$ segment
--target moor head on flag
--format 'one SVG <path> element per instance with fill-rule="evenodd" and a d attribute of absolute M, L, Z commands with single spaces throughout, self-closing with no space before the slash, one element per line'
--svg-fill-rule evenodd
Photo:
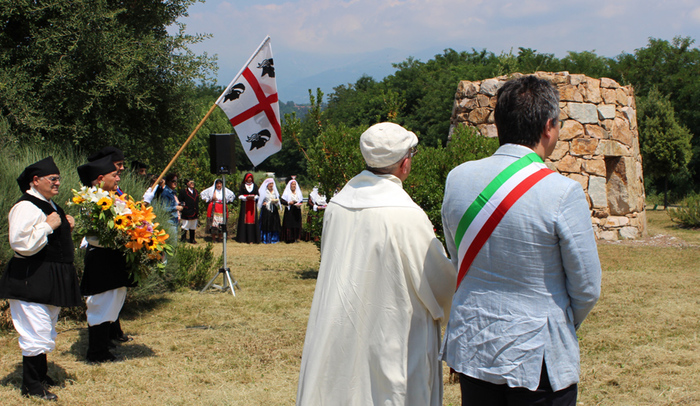
<path fill-rule="evenodd" d="M 250 144 L 250 150 L 263 148 L 270 139 L 271 135 L 270 131 L 266 129 L 261 131 L 253 134 L 247 137 L 246 141 Z"/>
<path fill-rule="evenodd" d="M 237 84 L 233 86 L 229 89 L 225 95 L 223 100 L 222 103 L 229 101 L 235 100 L 239 98 L 241 94 L 245 92 L 245 85 L 241 83 L 237 83 Z"/>
<path fill-rule="evenodd" d="M 273 62 L 273 58 L 264 59 L 264 60 L 258 64 L 258 68 L 263 70 L 262 71 L 261 77 L 267 75 L 271 78 L 275 78 L 275 71 Z"/>

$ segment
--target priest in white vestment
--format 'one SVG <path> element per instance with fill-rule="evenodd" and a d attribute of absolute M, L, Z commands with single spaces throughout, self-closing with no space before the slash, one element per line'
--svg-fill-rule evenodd
<path fill-rule="evenodd" d="M 325 212 L 321 251 L 321 263 L 306 334 L 297 395 L 297 405 L 414 405 L 419 406 L 442 405 L 442 366 L 438 357 L 440 341 L 440 323 L 446 321 L 456 281 L 456 273 L 427 216 L 402 188 L 402 183 L 409 175 L 418 140 L 414 134 L 393 123 L 380 123 L 371 127 L 361 136 L 360 145 L 368 169 L 355 176 L 330 202 Z"/>

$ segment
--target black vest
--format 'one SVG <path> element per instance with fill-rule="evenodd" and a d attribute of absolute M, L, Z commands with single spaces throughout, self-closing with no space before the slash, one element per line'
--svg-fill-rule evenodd
<path fill-rule="evenodd" d="M 64 211 L 56 204 L 56 209 L 48 202 L 26 193 L 16 202 L 27 201 L 33 204 L 37 207 L 47 216 L 53 212 L 57 212 L 61 219 L 61 225 L 47 237 L 48 241 L 47 245 L 39 252 L 29 258 L 50 262 L 69 263 L 73 263 L 74 257 L 74 247 L 71 234 L 70 225 L 67 220 Z"/>

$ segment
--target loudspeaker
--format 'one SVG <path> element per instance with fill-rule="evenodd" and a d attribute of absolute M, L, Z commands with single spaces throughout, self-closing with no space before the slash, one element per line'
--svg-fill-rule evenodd
<path fill-rule="evenodd" d="M 213 174 L 232 174 L 235 170 L 235 162 L 236 158 L 235 149 L 235 133 L 230 133 L 226 134 L 210 134 L 209 143 L 210 165 L 210 172 Z"/>

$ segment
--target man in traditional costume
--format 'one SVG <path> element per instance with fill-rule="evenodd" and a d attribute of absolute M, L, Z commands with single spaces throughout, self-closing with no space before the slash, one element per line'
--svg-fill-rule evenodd
<path fill-rule="evenodd" d="M 402 183 L 410 173 L 412 159 L 418 140 L 415 134 L 393 123 L 380 123 L 371 127 L 361 135 L 360 146 L 367 168 L 348 182 L 346 186 L 330 200 L 325 215 L 321 246 L 321 262 L 305 338 L 297 396 L 297 405 L 396 405 L 435 406 L 442 405 L 442 368 L 439 360 L 440 324 L 448 316 L 451 298 L 455 288 L 455 272 L 427 216 L 403 189 Z"/>
<path fill-rule="evenodd" d="M 74 250 L 71 234 L 75 219 L 68 215 L 51 199 L 58 194 L 61 180 L 59 170 L 52 158 L 48 157 L 25 168 L 17 179 L 18 184 L 23 195 L 11 209 L 8 217 L 10 246 L 15 252 L 0 280 L 0 298 L 9 299 L 13 324 L 20 336 L 19 343 L 23 357 L 23 367 L 21 393 L 25 396 L 34 396 L 46 400 L 57 400 L 57 396 L 48 391 L 48 387 L 56 384 L 47 374 L 47 353 L 55 349 L 56 328 L 60 307 L 78 306 L 82 303 L 75 269 L 73 264 Z"/>
<path fill-rule="evenodd" d="M 189 230 L 189 243 L 196 244 L 195 235 L 198 223 L 199 201 L 198 203 L 199 193 L 195 188 L 195 182 L 193 178 L 186 181 L 186 187 L 181 190 L 179 196 L 179 202 L 182 207 L 181 218 L 181 228 L 182 232 L 181 241 L 183 242 L 187 241 L 187 233 Z"/>
<path fill-rule="evenodd" d="M 84 262 L 84 271 L 81 283 L 81 293 L 86 297 L 88 330 L 88 345 L 86 360 L 92 363 L 98 363 L 117 360 L 115 356 L 109 351 L 111 344 L 110 332 L 112 323 L 116 321 L 126 298 L 127 288 L 136 285 L 126 269 L 126 260 L 122 252 L 100 246 L 97 237 L 86 237 L 88 244 Z M 109 155 L 77 168 L 81 182 L 86 186 L 98 186 L 108 192 L 117 190 L 120 175 Z"/>
<path fill-rule="evenodd" d="M 108 146 L 103 148 L 99 151 L 91 155 L 87 158 L 88 162 L 93 162 L 104 158 L 108 156 L 118 170 L 118 174 L 120 177 L 125 168 L 124 164 L 125 160 L 125 156 L 122 150 L 114 146 Z M 110 324 L 110 339 L 121 343 L 130 341 L 132 339 L 122 331 L 119 316 L 115 321 Z M 124 193 L 117 184 L 115 192 L 118 196 L 122 196 Z"/>
<path fill-rule="evenodd" d="M 447 176 L 442 213 L 446 242 L 454 265 L 458 271 L 458 287 L 454 297 L 443 349 L 443 358 L 459 375 L 462 393 L 462 405 L 576 405 L 580 365 L 576 331 L 595 304 L 600 294 L 601 270 L 587 200 L 579 183 L 550 170 L 543 162 L 554 150 L 559 134 L 559 93 L 551 83 L 533 76 L 526 76 L 506 82 L 498 91 L 495 118 L 501 147 L 490 157 L 461 164 Z"/>

